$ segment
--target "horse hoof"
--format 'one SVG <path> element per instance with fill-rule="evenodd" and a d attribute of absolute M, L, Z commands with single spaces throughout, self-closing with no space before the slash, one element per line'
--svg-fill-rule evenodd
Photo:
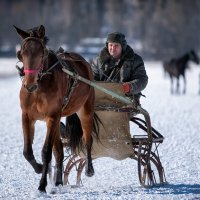
<path fill-rule="evenodd" d="M 46 193 L 46 191 L 45 187 L 44 187 L 40 185 L 38 188 L 39 192 L 44 193 Z"/>
<path fill-rule="evenodd" d="M 61 181 L 56 181 L 55 186 L 63 186 L 63 182 Z"/>
<path fill-rule="evenodd" d="M 92 170 L 86 170 L 85 173 L 86 176 L 91 177 L 94 175 L 94 169 L 90 169 Z"/>
<path fill-rule="evenodd" d="M 42 164 L 38 164 L 36 168 L 35 167 L 35 171 L 37 174 L 41 174 L 42 172 Z"/>

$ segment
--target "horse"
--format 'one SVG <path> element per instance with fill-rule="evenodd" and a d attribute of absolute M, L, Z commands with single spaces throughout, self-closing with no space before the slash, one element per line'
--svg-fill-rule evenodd
<path fill-rule="evenodd" d="M 91 151 L 92 145 L 92 136 L 98 137 L 98 121 L 94 109 L 95 92 L 93 87 L 74 78 L 63 72 L 62 68 L 66 67 L 78 75 L 83 77 L 89 80 L 93 80 L 93 75 L 92 70 L 88 62 L 81 56 L 73 52 L 69 53 L 65 51 L 62 56 L 46 47 L 48 38 L 45 35 L 45 27 L 41 25 L 26 31 L 14 26 L 17 33 L 22 39 L 21 49 L 17 53 L 18 59 L 23 63 L 23 67 L 22 71 L 23 75 L 22 84 L 20 91 L 20 104 L 22 112 L 22 123 L 24 142 L 23 154 L 25 158 L 32 166 L 36 173 L 42 173 L 38 189 L 41 192 L 46 192 L 48 168 L 53 153 L 56 162 L 57 172 L 55 183 L 55 187 L 63 183 L 62 177 L 63 163 L 63 159 L 64 155 L 60 132 L 60 123 L 61 117 L 70 116 L 74 116 L 79 122 L 79 127 L 77 121 L 73 129 L 73 133 L 70 134 L 71 140 L 70 147 L 74 153 L 81 143 L 86 151 L 86 161 L 85 174 L 90 177 L 94 175 L 94 169 L 92 163 Z M 35 158 L 33 152 L 32 145 L 34 137 L 34 125 L 37 120 L 42 120 L 46 122 L 47 131 L 42 150 L 42 164 L 38 163 Z"/>
<path fill-rule="evenodd" d="M 176 91 L 177 95 L 180 91 L 179 86 L 180 88 L 179 79 L 182 75 L 184 84 L 183 90 L 183 94 L 187 93 L 186 92 L 186 83 L 185 72 L 188 67 L 188 63 L 189 61 L 193 61 L 194 63 L 199 64 L 199 59 L 195 51 L 193 50 L 192 50 L 182 56 L 178 58 L 174 58 L 169 61 L 163 63 L 164 72 L 170 76 L 171 84 L 171 94 L 175 93 L 174 92 L 173 84 L 173 80 L 175 79 L 177 80 L 176 89 Z"/>

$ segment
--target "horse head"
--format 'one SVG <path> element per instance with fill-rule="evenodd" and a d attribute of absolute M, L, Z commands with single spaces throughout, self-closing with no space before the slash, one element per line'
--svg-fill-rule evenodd
<path fill-rule="evenodd" d="M 23 84 L 23 85 L 26 89 L 29 92 L 33 92 L 37 90 L 38 86 L 38 84 L 39 76 L 43 69 L 44 63 L 44 58 L 48 50 L 46 49 L 46 45 L 47 39 L 45 35 L 45 29 L 43 25 L 40 26 L 32 29 L 27 30 L 29 31 L 24 31 L 14 26 L 17 32 L 21 37 L 23 39 L 21 47 L 21 50 L 18 51 L 17 54 L 18 59 L 23 63 L 25 77 L 24 75 Z"/>
<path fill-rule="evenodd" d="M 196 52 L 193 50 L 192 49 L 189 53 L 190 60 L 196 63 L 197 64 L 199 64 L 199 57 L 198 57 Z"/>

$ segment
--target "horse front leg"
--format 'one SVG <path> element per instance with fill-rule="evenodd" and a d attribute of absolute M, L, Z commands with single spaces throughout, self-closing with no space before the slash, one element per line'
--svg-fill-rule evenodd
<path fill-rule="evenodd" d="M 29 119 L 28 115 L 26 113 L 22 113 L 22 123 L 24 139 L 24 145 L 23 154 L 27 161 L 31 164 L 37 174 L 42 173 L 42 164 L 37 163 L 33 153 L 32 145 L 33 141 L 34 133 L 34 127 L 35 121 Z"/>
<path fill-rule="evenodd" d="M 49 118 L 47 121 L 47 132 L 45 140 L 42 151 L 42 159 L 43 163 L 42 172 L 42 176 L 40 180 L 40 184 L 39 185 L 38 190 L 42 192 L 46 192 L 47 180 L 48 167 L 50 162 L 52 158 L 52 150 L 55 138 L 56 133 L 60 132 L 59 131 L 59 125 L 60 117 L 59 119 Z"/>
<path fill-rule="evenodd" d="M 176 92 L 178 95 L 180 92 L 180 86 L 179 81 L 179 77 L 177 77 Z"/>

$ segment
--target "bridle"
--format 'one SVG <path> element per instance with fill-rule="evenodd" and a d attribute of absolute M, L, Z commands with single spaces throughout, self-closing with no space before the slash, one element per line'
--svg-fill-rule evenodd
<path fill-rule="evenodd" d="M 24 84 L 24 86 L 27 90 L 28 92 L 32 92 L 33 86 L 35 90 L 35 87 L 36 89 L 39 82 L 42 78 L 44 76 L 48 74 L 51 74 L 51 72 L 50 72 L 56 65 L 60 63 L 59 59 L 49 68 L 44 71 L 44 65 L 46 60 L 47 60 L 47 64 L 48 66 L 48 61 L 49 51 L 51 50 L 48 50 L 42 40 L 38 38 L 32 37 L 28 37 L 24 39 L 21 46 L 20 54 L 22 53 L 25 48 L 26 47 L 24 47 L 27 42 L 31 40 L 34 41 L 39 42 L 43 49 L 42 56 L 42 60 L 41 64 L 33 69 L 25 68 L 23 65 L 23 74 L 26 75 L 37 75 L 37 84 L 30 85 L 31 89 L 26 87 Z M 19 60 L 21 59 L 18 56 Z M 19 68 L 18 66 L 15 67 Z M 22 63 L 24 62 L 22 61 L 21 61 Z"/>
<path fill-rule="evenodd" d="M 28 37 L 24 39 L 21 46 L 21 49 L 23 52 L 24 46 L 25 45 L 27 41 L 33 40 L 39 42 L 41 45 L 43 49 L 42 58 L 42 64 L 38 67 L 35 69 L 30 69 L 24 68 L 24 73 L 25 75 L 29 74 L 36 75 L 38 74 L 38 80 L 39 82 L 42 78 L 42 77 L 48 74 L 51 74 L 50 70 L 51 71 L 59 62 L 60 64 L 59 58 L 58 61 L 55 63 L 49 68 L 45 71 L 44 70 L 44 64 L 46 60 L 47 59 L 49 54 L 49 50 L 46 47 L 41 39 L 33 37 Z M 56 56 L 57 57 L 56 53 L 52 51 Z"/>
<path fill-rule="evenodd" d="M 39 82 L 43 77 L 44 76 L 48 74 L 51 74 L 51 70 L 57 66 L 59 64 L 63 67 L 61 68 L 66 68 L 70 67 L 63 61 L 62 53 L 61 56 L 55 52 L 51 50 L 47 50 L 47 49 L 42 40 L 38 38 L 32 37 L 28 37 L 24 39 L 21 46 L 21 48 L 22 52 L 27 41 L 33 40 L 39 42 L 41 45 L 43 49 L 42 60 L 42 64 L 38 67 L 35 69 L 29 69 L 25 68 L 23 69 L 24 75 L 38 75 L 37 80 L 37 84 L 32 85 L 31 88 L 32 90 L 32 87 L 37 87 L 37 85 Z M 57 59 L 58 60 L 44 71 L 44 66 L 45 62 L 49 55 L 49 52 L 51 52 Z M 77 81 L 75 80 L 72 88 L 76 85 Z M 27 90 L 28 92 L 32 92 L 28 88 L 24 86 Z M 21 70 L 17 65 L 16 67 Z M 77 61 L 81 61 L 79 60 L 74 60 Z M 21 62 L 23 63 L 22 60 Z M 47 64 L 48 66 L 48 61 Z"/>
<path fill-rule="evenodd" d="M 46 55 L 45 53 L 47 52 L 46 50 L 46 46 L 44 44 L 41 39 L 33 37 L 28 37 L 24 39 L 21 46 L 21 49 L 23 52 L 24 46 L 27 42 L 27 41 L 31 41 L 30 40 L 39 42 L 43 49 L 42 58 L 42 64 L 38 67 L 34 69 L 32 69 L 24 68 L 24 72 L 26 76 L 26 74 L 30 74 L 34 75 L 38 74 L 39 77 L 41 73 L 42 73 L 44 65 L 44 63 Z"/>

